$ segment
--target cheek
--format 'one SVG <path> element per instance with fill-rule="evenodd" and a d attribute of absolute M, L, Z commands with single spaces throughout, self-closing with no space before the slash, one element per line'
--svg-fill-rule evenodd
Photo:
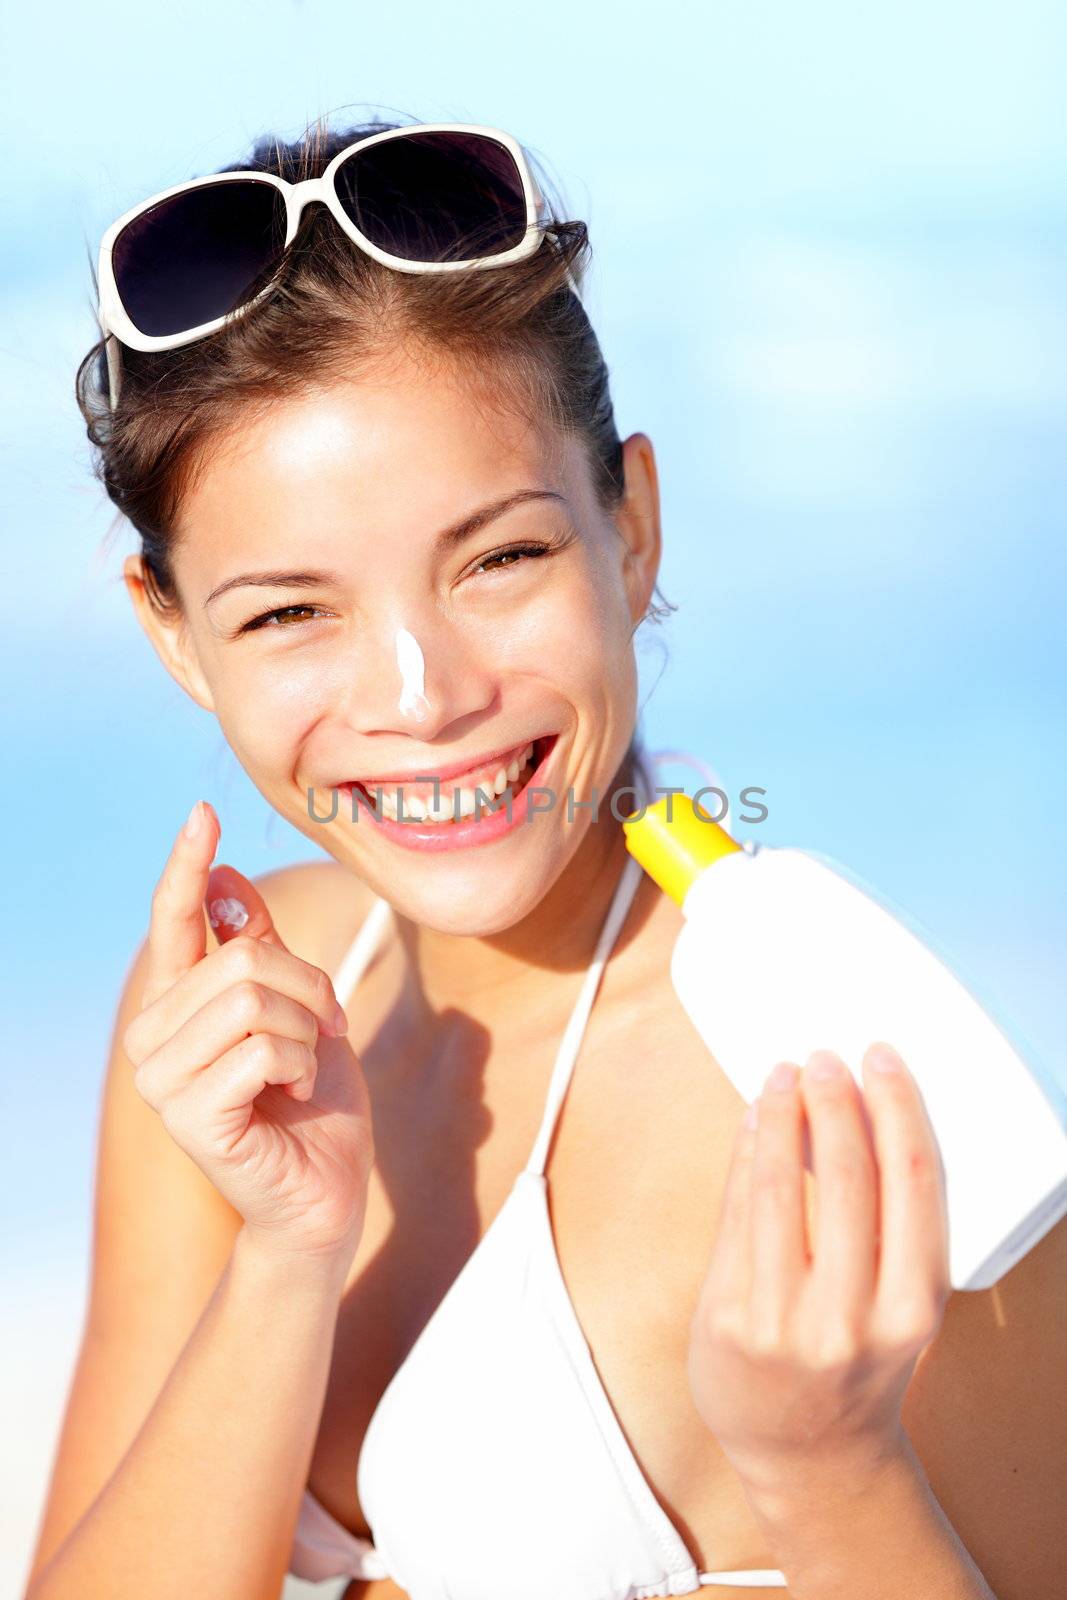
<path fill-rule="evenodd" d="M 630 620 L 624 597 L 593 566 L 583 564 L 562 583 L 517 589 L 510 603 L 487 610 L 472 624 L 477 630 L 479 652 L 487 665 L 496 664 L 503 673 L 530 673 L 550 677 L 562 685 L 581 682 L 606 687 L 629 682 L 633 660 Z"/>
<path fill-rule="evenodd" d="M 216 712 L 224 735 L 249 774 L 283 776 L 292 770 L 293 758 L 318 722 L 331 711 L 341 667 L 320 652 L 309 650 L 305 653 L 294 651 L 270 658 L 265 653 L 228 679 L 215 695 Z"/>

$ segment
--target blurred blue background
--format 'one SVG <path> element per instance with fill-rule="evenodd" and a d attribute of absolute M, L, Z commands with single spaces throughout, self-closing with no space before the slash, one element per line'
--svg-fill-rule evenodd
<path fill-rule="evenodd" d="M 924 922 L 1037 1050 L 1050 1094 L 1067 1107 L 1063 996 L 1067 930 L 1064 717 L 1065 264 L 1064 135 L 1065 12 L 1051 0 L 858 7 L 850 3 L 574 4 L 357 7 L 334 0 L 190 0 L 177 17 L 110 0 L 89 9 L 22 7 L 8 17 L 0 451 L 7 606 L 2 631 L 5 868 L 4 1275 L 9 1288 L 4 1370 L 18 1458 L 4 1472 L 0 1588 L 20 1580 L 82 1312 L 98 1093 L 116 997 L 175 830 L 198 794 L 213 800 L 224 823 L 223 856 L 253 874 L 315 851 L 266 808 L 207 717 L 179 695 L 136 626 L 119 576 L 130 533 L 106 541 L 112 514 L 93 478 L 71 387 L 76 363 L 93 338 L 89 260 L 108 221 L 149 193 L 238 158 L 264 130 L 294 136 L 320 112 L 496 123 L 528 145 L 591 232 L 595 259 L 586 299 L 612 369 L 620 431 L 647 430 L 658 448 L 667 535 L 661 588 L 680 609 L 643 645 L 644 731 L 651 747 L 687 747 L 713 764 L 733 798 L 747 783 L 767 789 L 768 822 L 739 834 L 818 849 L 846 863 Z"/>

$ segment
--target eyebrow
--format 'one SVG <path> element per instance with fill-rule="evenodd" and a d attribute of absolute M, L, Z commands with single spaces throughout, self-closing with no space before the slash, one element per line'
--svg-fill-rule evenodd
<path fill-rule="evenodd" d="M 557 491 L 540 489 L 523 489 L 489 502 L 469 514 L 456 523 L 438 533 L 434 541 L 435 552 L 441 554 L 458 546 L 489 523 L 517 505 L 533 500 L 550 499 L 565 503 L 565 497 Z M 327 570 L 307 570 L 285 571 L 274 570 L 240 574 L 226 580 L 210 592 L 203 603 L 205 609 L 230 590 L 245 586 L 262 587 L 307 588 L 342 583 L 341 575 Z"/>

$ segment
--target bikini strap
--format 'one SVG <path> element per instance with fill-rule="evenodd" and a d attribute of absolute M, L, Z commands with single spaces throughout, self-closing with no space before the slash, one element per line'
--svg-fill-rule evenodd
<path fill-rule="evenodd" d="M 632 901 L 642 870 L 635 858 L 629 855 L 618 881 L 607 917 L 603 925 L 594 957 L 586 973 L 579 995 L 564 1032 L 551 1076 L 541 1125 L 525 1171 L 543 1175 L 549 1146 L 579 1052 L 582 1039 L 607 960 Z"/>
<path fill-rule="evenodd" d="M 644 872 L 637 860 L 629 854 L 618 880 L 609 909 L 601 929 L 595 952 L 561 1040 L 550 1080 L 541 1125 L 524 1171 L 544 1175 L 548 1151 L 565 1095 L 572 1076 L 589 1016 L 610 954 Z M 649 759 L 639 750 L 636 786 L 643 789 L 646 802 L 653 798 L 652 781 L 649 769 Z"/>
<path fill-rule="evenodd" d="M 341 1004 L 345 1005 L 364 973 L 391 918 L 393 906 L 384 898 L 376 897 L 375 902 L 365 918 L 337 968 L 333 978 L 334 989 Z"/>

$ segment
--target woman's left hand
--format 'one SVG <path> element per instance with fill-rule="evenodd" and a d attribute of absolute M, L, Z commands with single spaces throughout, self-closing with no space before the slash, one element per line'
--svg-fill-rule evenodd
<path fill-rule="evenodd" d="M 899 1409 L 918 1356 L 939 1329 L 950 1290 L 944 1176 L 940 1152 L 916 1083 L 895 1050 L 878 1042 L 863 1057 L 863 1092 L 841 1059 L 828 1050 L 814 1053 L 802 1073 L 791 1063 L 779 1063 L 764 1086 L 755 1127 L 750 1112 L 739 1129 L 711 1259 L 690 1327 L 688 1375 L 697 1408 L 745 1484 L 778 1489 L 817 1479 L 822 1470 L 860 1475 L 901 1450 L 905 1440 Z M 814 1179 L 812 1238 L 808 1238 L 804 1150 L 806 1120 Z"/>

